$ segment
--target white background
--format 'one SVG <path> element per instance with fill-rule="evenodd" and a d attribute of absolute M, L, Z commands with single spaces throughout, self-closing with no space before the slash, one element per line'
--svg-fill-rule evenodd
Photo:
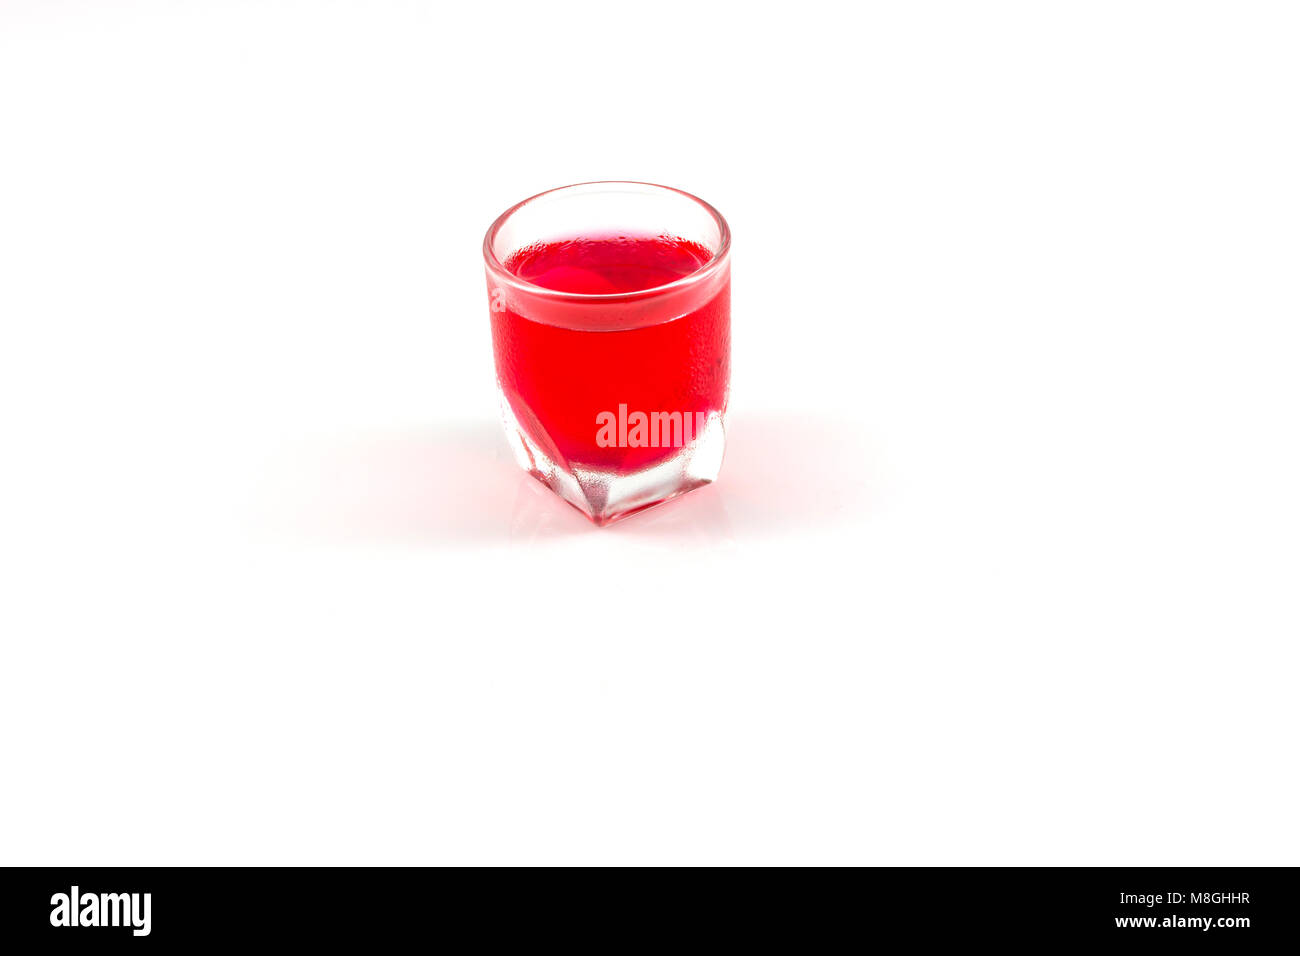
<path fill-rule="evenodd" d="M 0 862 L 25 864 L 468 863 L 1296 864 L 1300 851 L 1297 727 L 1300 350 L 1300 26 L 1290 4 L 1234 3 L 85 3 L 0 1 Z M 728 457 L 719 484 L 602 531 L 515 470 L 497 424 L 480 237 L 499 211 L 544 188 L 591 179 L 645 179 L 691 190 L 723 210 L 734 230 L 733 384 Z"/>

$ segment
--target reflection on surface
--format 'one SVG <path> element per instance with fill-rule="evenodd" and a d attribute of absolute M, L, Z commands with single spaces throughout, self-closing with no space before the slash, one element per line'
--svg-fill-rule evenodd
<path fill-rule="evenodd" d="M 458 547 L 543 539 L 575 534 L 602 534 L 672 543 L 741 541 L 752 537 L 825 527 L 865 508 L 874 465 L 862 435 L 846 428 L 800 418 L 736 414 L 728 421 L 726 458 L 719 482 L 600 529 L 513 464 L 498 424 L 443 424 L 405 431 L 361 433 L 303 443 L 286 450 L 268 470 L 257 498 L 263 523 L 294 537 L 318 542 Z"/>

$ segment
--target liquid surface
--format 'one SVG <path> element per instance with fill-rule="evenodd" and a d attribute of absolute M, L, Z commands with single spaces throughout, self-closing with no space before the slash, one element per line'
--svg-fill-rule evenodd
<path fill-rule="evenodd" d="M 507 270 L 518 277 L 552 290 L 585 294 L 613 294 L 651 289 L 688 276 L 707 265 L 713 254 L 696 242 L 669 236 L 645 237 L 619 237 L 605 239 L 576 239 L 528 246 L 510 255 L 504 264 Z"/>

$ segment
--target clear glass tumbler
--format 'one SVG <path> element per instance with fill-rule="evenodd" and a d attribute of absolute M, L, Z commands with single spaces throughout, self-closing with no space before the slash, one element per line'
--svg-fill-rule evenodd
<path fill-rule="evenodd" d="M 730 368 L 730 234 L 726 221 L 712 206 L 687 193 L 657 185 L 626 182 L 599 182 L 563 187 L 527 199 L 502 214 L 486 233 L 484 249 L 497 379 L 507 436 L 520 466 L 600 525 L 712 482 L 721 470 Z"/>

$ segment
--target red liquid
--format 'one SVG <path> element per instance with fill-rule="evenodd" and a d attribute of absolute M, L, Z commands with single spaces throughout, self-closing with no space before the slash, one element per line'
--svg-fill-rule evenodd
<path fill-rule="evenodd" d="M 571 464 L 623 472 L 638 470 L 682 452 L 677 447 L 600 447 L 597 441 L 598 417 L 603 411 L 618 415 L 620 403 L 630 412 L 723 413 L 729 378 L 729 280 L 710 299 L 685 316 L 640 328 L 599 330 L 565 328 L 535 321 L 508 310 L 491 314 L 498 379 L 519 423 L 536 443 Z M 595 294 L 623 293 L 654 288 L 695 273 L 710 261 L 712 253 L 696 243 L 670 237 L 583 239 L 530 246 L 513 254 L 503 263 L 508 271 L 537 285 L 564 292 Z"/>

